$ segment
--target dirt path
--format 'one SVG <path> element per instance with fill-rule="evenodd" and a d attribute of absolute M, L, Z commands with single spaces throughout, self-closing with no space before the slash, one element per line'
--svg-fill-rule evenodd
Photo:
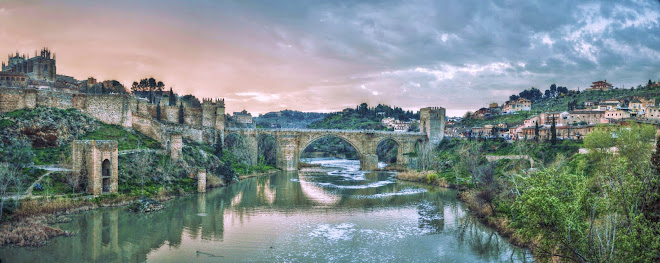
<path fill-rule="evenodd" d="M 34 187 L 37 183 L 40 183 L 43 178 L 56 171 L 48 171 L 48 172 L 39 177 L 36 181 L 32 183 L 32 184 L 27 190 L 25 195 L 28 196 L 32 196 L 32 191 Z"/>
<path fill-rule="evenodd" d="M 26 191 L 25 195 L 28 196 L 32 196 L 32 192 L 34 187 L 37 183 L 40 183 L 43 179 L 44 178 L 54 172 L 71 171 L 71 169 L 63 168 L 57 166 L 51 165 L 34 165 L 36 166 L 32 166 L 32 167 L 45 170 L 48 171 L 36 180 L 31 185 Z"/>

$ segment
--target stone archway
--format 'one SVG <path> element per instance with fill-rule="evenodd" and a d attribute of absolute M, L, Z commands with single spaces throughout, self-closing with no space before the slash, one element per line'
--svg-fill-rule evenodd
<path fill-rule="evenodd" d="M 102 192 L 108 192 L 110 191 L 111 177 L 111 165 L 110 160 L 106 159 L 102 162 L 102 177 L 101 175 L 102 183 Z"/>

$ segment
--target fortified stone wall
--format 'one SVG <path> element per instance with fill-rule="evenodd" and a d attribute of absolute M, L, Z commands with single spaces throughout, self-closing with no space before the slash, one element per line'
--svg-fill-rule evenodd
<path fill-rule="evenodd" d="M 86 104 L 86 108 L 81 110 L 93 117 L 105 123 L 110 124 L 119 125 L 123 127 L 132 127 L 132 119 L 131 102 L 134 98 L 128 95 L 87 95 Z"/>
<path fill-rule="evenodd" d="M 5 88 L 0 88 L 0 113 L 10 112 L 16 110 L 26 108 L 34 108 L 30 102 L 26 103 L 26 95 L 24 90 L 13 89 Z"/>
<path fill-rule="evenodd" d="M 164 111 L 163 120 L 165 120 L 167 122 L 174 123 L 178 123 L 179 107 L 177 106 L 166 106 L 162 108 L 165 110 Z"/>
<path fill-rule="evenodd" d="M 193 108 L 184 106 L 184 124 L 195 126 L 202 126 L 202 112 L 201 108 Z"/>
<path fill-rule="evenodd" d="M 132 128 L 148 137 L 153 139 L 159 142 L 164 143 L 165 141 L 163 137 L 164 133 L 164 129 L 161 124 L 154 120 L 148 116 L 144 116 L 139 114 L 133 114 L 132 117 Z"/>

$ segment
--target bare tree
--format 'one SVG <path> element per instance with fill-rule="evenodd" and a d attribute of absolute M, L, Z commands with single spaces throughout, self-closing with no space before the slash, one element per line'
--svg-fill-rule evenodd
<path fill-rule="evenodd" d="M 138 178 L 140 182 L 142 195 L 144 195 L 144 186 L 145 182 L 149 175 L 150 170 L 154 160 L 152 155 L 148 152 L 137 152 L 134 163 L 134 173 Z"/>
<path fill-rule="evenodd" d="M 2 220 L 2 211 L 4 206 L 4 202 L 8 197 L 9 192 L 9 188 L 16 185 L 18 180 L 18 176 L 19 171 L 14 167 L 6 163 L 0 163 L 0 220 Z"/>
<path fill-rule="evenodd" d="M 161 160 L 160 174 L 159 177 L 163 190 L 168 184 L 169 186 L 171 179 L 172 181 L 172 172 L 174 165 L 174 164 L 171 158 L 168 158 L 164 156 Z"/>
<path fill-rule="evenodd" d="M 479 162 L 482 155 L 482 150 L 480 145 L 471 143 L 462 147 L 459 152 L 460 164 L 463 170 L 467 170 L 470 174 L 472 178 L 472 182 L 476 184 L 480 170 L 479 169 Z"/>
<path fill-rule="evenodd" d="M 424 173 L 425 172 L 432 166 L 434 158 L 433 149 L 433 148 L 430 143 L 425 143 L 421 145 L 420 146 L 418 150 L 418 160 L 420 167 Z"/>

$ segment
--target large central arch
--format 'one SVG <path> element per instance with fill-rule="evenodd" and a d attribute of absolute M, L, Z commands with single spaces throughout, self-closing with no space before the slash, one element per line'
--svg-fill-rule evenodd
<path fill-rule="evenodd" d="M 363 154 L 358 147 L 355 142 L 353 142 L 344 136 L 333 134 L 320 134 L 322 135 L 313 136 L 306 141 L 300 143 L 298 148 L 298 152 L 299 152 L 301 157 L 307 148 L 316 142 L 317 142 L 322 139 L 327 138 L 336 138 L 341 140 L 347 143 L 357 152 L 357 156 L 359 160 L 362 160 L 363 156 Z"/>

